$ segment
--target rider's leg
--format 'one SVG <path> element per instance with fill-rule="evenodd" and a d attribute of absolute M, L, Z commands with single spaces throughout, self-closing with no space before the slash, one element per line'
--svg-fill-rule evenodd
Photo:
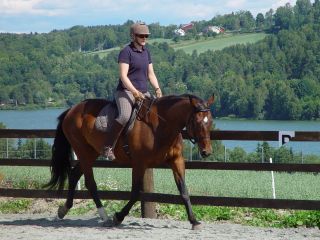
<path fill-rule="evenodd" d="M 119 114 L 118 116 L 115 120 L 112 126 L 111 130 L 108 134 L 103 150 L 103 155 L 109 159 L 114 161 L 115 157 L 113 151 L 113 149 L 119 137 L 124 126 L 125 126 L 129 119 L 131 115 L 133 105 L 135 101 L 133 96 L 130 91 L 129 91 L 123 90 L 125 91 L 117 91 L 115 94 L 115 98 L 118 109 Z"/>

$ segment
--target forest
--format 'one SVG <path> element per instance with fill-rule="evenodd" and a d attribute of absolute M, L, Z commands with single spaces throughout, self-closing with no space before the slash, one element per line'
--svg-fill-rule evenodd
<path fill-rule="evenodd" d="M 206 26 L 214 25 L 221 26 L 229 33 L 238 34 L 262 31 L 268 33 L 265 39 L 252 44 L 239 44 L 216 51 L 209 50 L 205 52 L 188 54 L 181 50 L 174 50 L 168 43 L 159 41 L 148 45 L 152 55 L 154 67 L 164 95 L 190 93 L 206 98 L 214 93 L 217 98 L 212 110 L 215 117 L 231 117 L 257 119 L 302 120 L 320 119 L 320 1 L 297 0 L 295 7 L 288 4 L 267 12 L 257 14 L 256 19 L 248 10 L 213 17 L 210 21 L 193 22 L 194 26 L 187 34 L 185 39 L 209 37 L 218 37 L 212 33 L 199 35 Z M 0 33 L 0 109 L 9 109 L 23 107 L 38 107 L 38 108 L 71 106 L 87 98 L 112 98 L 114 89 L 118 82 L 118 70 L 117 59 L 119 50 L 114 50 L 102 58 L 95 54 L 86 53 L 117 47 L 122 47 L 130 41 L 129 28 L 133 21 L 129 20 L 123 24 L 87 27 L 77 26 L 63 30 L 54 30 L 49 33 L 34 33 L 22 34 Z M 185 38 L 175 37 L 173 31 L 178 25 L 161 26 L 157 23 L 149 24 L 152 38 L 172 39 L 183 42 Z"/>

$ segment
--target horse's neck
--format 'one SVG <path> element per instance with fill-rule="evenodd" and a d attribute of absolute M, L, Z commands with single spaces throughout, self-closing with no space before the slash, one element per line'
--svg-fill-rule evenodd
<path fill-rule="evenodd" d="M 165 109 L 160 115 L 164 116 L 164 119 L 161 119 L 162 123 L 158 132 L 161 135 L 166 135 L 167 140 L 168 139 L 175 139 L 176 137 L 186 125 L 192 111 L 192 107 L 188 99 L 182 98 L 181 100 L 177 101 L 172 104 L 167 104 L 168 108 Z"/>
<path fill-rule="evenodd" d="M 170 123 L 170 125 L 173 125 L 178 128 L 179 131 L 181 131 L 186 125 L 191 113 L 192 109 L 189 100 L 181 100 L 168 109 L 168 120 Z"/>

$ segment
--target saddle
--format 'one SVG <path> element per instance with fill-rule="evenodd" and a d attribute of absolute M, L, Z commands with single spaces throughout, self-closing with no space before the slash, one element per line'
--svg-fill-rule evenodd
<path fill-rule="evenodd" d="M 119 113 L 118 110 L 117 106 L 114 99 L 114 101 L 110 102 L 104 106 L 98 115 L 95 122 L 95 128 L 100 131 L 105 132 L 109 132 L 112 127 L 114 121 L 117 117 Z M 137 102 L 139 103 L 134 104 L 129 120 L 124 128 L 123 133 L 128 133 L 133 128 L 135 120 L 138 118 L 139 119 L 143 118 L 143 117 L 139 115 L 143 115 L 146 113 L 141 113 L 141 109 L 142 105 L 145 105 L 149 109 L 155 100 L 156 99 L 154 96 L 150 95 L 146 95 L 146 99 L 142 102 Z"/>
<path fill-rule="evenodd" d="M 95 123 L 95 128 L 100 131 L 103 132 L 109 132 L 112 127 L 114 121 L 117 117 L 119 113 L 115 101 L 112 101 L 102 108 L 97 117 Z M 136 108 L 134 105 L 130 118 L 128 122 L 124 128 L 124 130 L 130 131 L 133 127 L 135 118 L 136 120 L 136 116 L 137 110 L 136 112 Z"/>

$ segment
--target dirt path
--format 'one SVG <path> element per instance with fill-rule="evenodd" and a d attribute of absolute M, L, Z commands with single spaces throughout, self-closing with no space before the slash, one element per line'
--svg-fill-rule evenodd
<path fill-rule="evenodd" d="M 39 239 L 48 240 L 67 239 L 79 240 L 132 239 L 141 239 L 145 240 L 156 239 L 163 239 L 167 240 L 176 239 L 205 239 L 226 240 L 230 239 L 257 240 L 298 240 L 302 239 L 309 240 L 320 239 L 320 230 L 316 228 L 279 229 L 271 228 L 259 228 L 226 223 L 203 223 L 202 230 L 195 231 L 191 230 L 190 224 L 186 222 L 158 219 L 142 219 L 129 217 L 124 220 L 123 224 L 116 228 L 111 228 L 103 227 L 101 222 L 95 215 L 68 216 L 63 220 L 56 220 L 55 217 L 45 214 L 36 214 L 32 215 L 24 214 L 2 214 L 0 217 L 0 240 L 26 239 L 39 240 Z"/>

